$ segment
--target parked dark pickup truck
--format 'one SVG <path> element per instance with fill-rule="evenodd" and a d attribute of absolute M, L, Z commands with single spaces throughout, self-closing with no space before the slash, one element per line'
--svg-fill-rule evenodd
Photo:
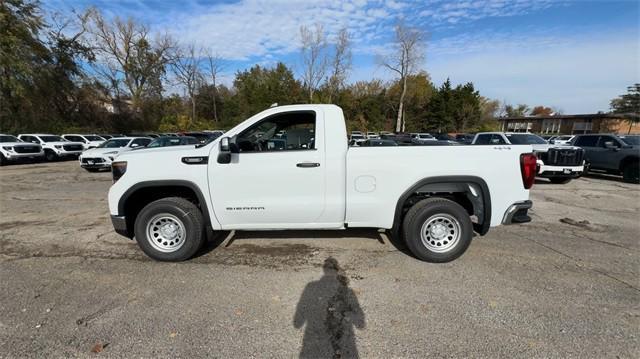
<path fill-rule="evenodd" d="M 640 161 L 640 135 L 628 136 L 621 136 L 613 134 L 588 134 L 576 136 L 572 141 L 572 145 L 580 147 L 585 150 L 585 160 L 586 158 L 585 170 L 590 169 L 602 170 L 614 174 L 622 174 L 625 182 L 634 183 L 640 183 L 640 173 L 639 169 Z"/>

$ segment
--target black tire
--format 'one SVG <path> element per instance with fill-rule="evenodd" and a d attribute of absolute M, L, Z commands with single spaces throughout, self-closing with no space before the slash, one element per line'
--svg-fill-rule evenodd
<path fill-rule="evenodd" d="M 623 169 L 623 180 L 628 183 L 640 184 L 640 169 L 638 161 L 633 163 L 630 163 L 626 165 Z"/>
<path fill-rule="evenodd" d="M 196 205 L 183 198 L 175 197 L 167 197 L 150 203 L 143 208 L 138 215 L 135 221 L 134 230 L 135 238 L 142 250 L 150 257 L 156 260 L 176 262 L 186 260 L 194 256 L 206 241 L 206 237 L 203 216 L 201 212 Z M 169 224 L 175 223 L 176 219 L 183 227 L 182 234 L 182 238 L 176 241 L 176 245 L 167 251 L 166 247 L 170 239 L 155 238 L 152 240 L 157 240 L 158 244 L 152 243 L 147 232 L 147 227 L 150 222 L 159 223 L 158 218 L 168 218 Z M 157 248 L 165 245 L 165 252 Z M 151 231 L 158 227 L 149 226 Z M 158 234 L 159 229 L 153 234 Z M 178 243 L 181 243 L 178 248 Z"/>
<path fill-rule="evenodd" d="M 7 162 L 6 158 L 0 153 L 0 166 L 4 166 Z"/>
<path fill-rule="evenodd" d="M 97 168 L 85 168 L 86 171 L 91 172 L 93 173 L 98 172 L 101 170 Z"/>
<path fill-rule="evenodd" d="M 565 184 L 570 182 L 571 180 L 571 178 L 557 177 L 552 177 L 554 178 L 549 178 L 550 182 L 554 184 Z"/>
<path fill-rule="evenodd" d="M 473 226 L 469 215 L 465 209 L 455 202 L 442 198 L 429 198 L 420 201 L 410 208 L 403 221 L 403 235 L 408 248 L 417 258 L 425 261 L 439 263 L 452 261 L 462 255 L 470 245 L 473 234 Z M 446 237 L 441 239 L 430 238 L 431 230 L 425 233 L 425 241 L 431 244 L 432 249 L 425 244 L 422 233 L 423 226 L 437 225 L 441 228 L 441 223 L 447 231 Z M 458 233 L 453 237 L 447 234 L 457 229 Z M 438 252 L 441 243 L 446 250 Z M 443 221 L 438 222 L 441 217 Z M 449 227 L 451 225 L 458 227 Z"/>
<path fill-rule="evenodd" d="M 58 160 L 59 158 L 56 154 L 56 153 L 51 150 L 45 150 L 45 158 L 48 162 L 52 162 Z"/>
<path fill-rule="evenodd" d="M 582 176 L 588 175 L 591 166 L 590 163 L 587 161 L 584 162 L 583 170 L 579 177 L 584 177 Z"/>

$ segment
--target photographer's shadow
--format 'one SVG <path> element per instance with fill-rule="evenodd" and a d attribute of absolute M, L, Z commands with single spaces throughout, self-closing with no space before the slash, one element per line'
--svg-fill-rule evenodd
<path fill-rule="evenodd" d="M 305 288 L 297 305 L 296 311 L 293 322 L 295 328 L 305 327 L 302 347 L 300 353 L 300 358 L 317 358 L 321 357 L 344 358 L 351 358 L 358 357 L 354 327 L 362 330 L 365 326 L 365 316 L 354 292 L 349 286 L 349 281 L 344 272 L 340 267 L 336 259 L 330 257 L 325 260 L 323 267 L 324 274 L 319 280 L 308 283 Z"/>

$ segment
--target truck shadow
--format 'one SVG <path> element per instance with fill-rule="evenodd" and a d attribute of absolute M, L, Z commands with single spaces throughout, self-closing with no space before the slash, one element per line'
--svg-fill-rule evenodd
<path fill-rule="evenodd" d="M 344 230 L 285 230 L 263 231 L 223 231 L 208 235 L 208 241 L 196 255 L 198 257 L 205 255 L 222 246 L 226 247 L 232 247 L 237 240 L 264 239 L 281 239 L 286 240 L 291 239 L 314 240 L 339 239 L 364 239 L 375 240 L 381 245 L 386 245 L 386 242 L 390 243 L 394 248 L 403 253 L 413 257 L 402 241 L 395 238 L 391 235 L 390 231 L 381 232 L 376 229 L 364 228 L 353 228 Z"/>

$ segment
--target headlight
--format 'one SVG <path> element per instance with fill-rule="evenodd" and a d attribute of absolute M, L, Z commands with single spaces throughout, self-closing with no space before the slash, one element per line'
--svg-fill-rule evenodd
<path fill-rule="evenodd" d="M 120 178 L 124 175 L 127 169 L 127 162 L 125 161 L 120 161 L 116 162 L 112 162 L 112 174 L 114 183 Z"/>
<path fill-rule="evenodd" d="M 2 148 L 7 151 L 13 151 L 13 147 L 9 146 L 3 146 Z"/>
<path fill-rule="evenodd" d="M 61 145 L 54 145 L 55 148 L 60 149 L 64 146 Z"/>

